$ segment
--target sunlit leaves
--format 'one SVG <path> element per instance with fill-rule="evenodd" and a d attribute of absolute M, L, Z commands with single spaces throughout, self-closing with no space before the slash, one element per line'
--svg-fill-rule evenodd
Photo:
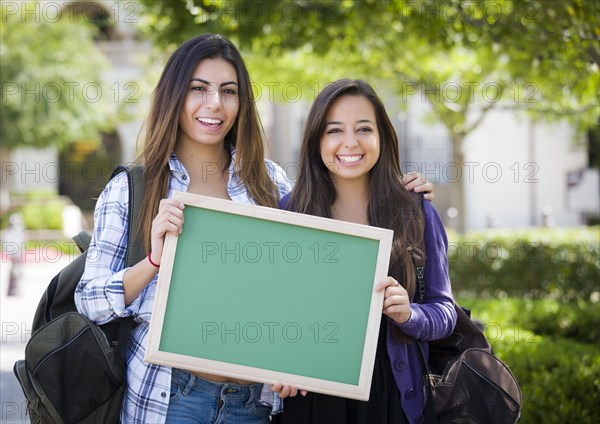
<path fill-rule="evenodd" d="M 43 147 L 53 145 L 61 147 L 75 140 L 99 140 L 99 130 L 110 129 L 116 109 L 110 89 L 102 81 L 102 71 L 107 68 L 107 61 L 93 42 L 94 31 L 89 23 L 79 21 L 73 16 L 57 19 L 41 14 L 34 3 L 23 3 L 11 2 L 2 4 L 2 22 L 0 60 L 1 64 L 2 110 L 0 121 L 0 139 L 3 149 L 20 146 Z M 14 6 L 28 7 L 29 13 L 16 13 Z M 7 9 L 9 5 L 14 9 Z"/>
<path fill-rule="evenodd" d="M 309 1 L 263 1 L 247 0 L 227 1 L 175 0 L 168 2 L 142 0 L 156 20 L 150 32 L 158 43 L 178 43 L 201 32 L 219 32 L 231 38 L 244 52 L 259 82 L 266 74 L 270 80 L 293 81 L 303 86 L 321 84 L 338 76 L 363 77 L 371 81 L 392 80 L 399 95 L 414 87 L 443 87 L 453 83 L 471 87 L 492 84 L 503 92 L 513 90 L 498 106 L 528 112 L 538 119 L 557 120 L 565 117 L 582 130 L 596 123 L 600 114 L 596 97 L 598 93 L 598 64 L 600 56 L 600 2 L 581 0 L 466 0 Z M 438 118 L 446 124 L 450 132 L 468 133 L 465 115 L 471 111 L 481 112 L 492 107 L 491 92 L 480 96 L 476 103 L 466 95 L 434 102 L 439 96 L 433 93 L 428 94 Z M 169 25 L 161 28 L 157 23 L 169 16 Z"/>

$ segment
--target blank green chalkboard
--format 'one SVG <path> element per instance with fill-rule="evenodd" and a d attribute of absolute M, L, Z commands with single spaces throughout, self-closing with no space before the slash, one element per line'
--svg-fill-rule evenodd
<path fill-rule="evenodd" d="M 183 233 L 178 236 L 168 236 L 163 254 L 145 361 L 257 382 L 291 384 L 307 390 L 364 400 L 368 399 L 384 295 L 373 287 L 387 275 L 393 231 L 371 227 L 178 192 L 175 196 L 185 204 Z"/>

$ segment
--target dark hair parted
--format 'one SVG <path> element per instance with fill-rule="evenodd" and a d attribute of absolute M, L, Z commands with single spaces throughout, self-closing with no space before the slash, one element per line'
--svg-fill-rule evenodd
<path fill-rule="evenodd" d="M 331 208 L 336 198 L 336 194 L 330 171 L 322 161 L 320 151 L 320 142 L 326 128 L 326 116 L 332 104 L 344 96 L 361 96 L 370 101 L 374 108 L 380 140 L 380 156 L 369 173 L 369 200 L 367 214 L 370 225 L 394 230 L 394 236 L 390 263 L 389 274 L 405 287 L 412 299 L 415 290 L 416 280 L 410 252 L 415 248 L 419 248 L 423 239 L 424 223 L 417 197 L 409 192 L 401 182 L 402 174 L 400 164 L 397 136 L 382 102 L 369 84 L 360 80 L 342 79 L 329 84 L 319 93 L 310 110 L 302 142 L 298 177 L 288 203 L 289 210 L 324 217 L 332 218 Z"/>
<path fill-rule="evenodd" d="M 250 195 L 258 205 L 273 207 L 278 205 L 278 191 L 268 174 L 264 161 L 264 134 L 255 103 L 248 71 L 239 52 L 232 42 L 218 34 L 204 34 L 184 42 L 170 57 L 154 90 L 152 104 L 146 123 L 145 145 L 141 157 L 144 167 L 144 174 L 146 189 L 140 221 L 146 247 L 150 248 L 150 236 L 152 221 L 157 213 L 160 200 L 167 195 L 169 171 L 168 162 L 170 155 L 175 149 L 179 133 L 179 118 L 193 72 L 200 61 L 209 58 L 221 58 L 231 64 L 237 73 L 239 110 L 233 126 L 225 138 L 225 148 L 231 155 L 232 149 L 236 148 L 236 157 L 235 172 L 247 188 Z"/>

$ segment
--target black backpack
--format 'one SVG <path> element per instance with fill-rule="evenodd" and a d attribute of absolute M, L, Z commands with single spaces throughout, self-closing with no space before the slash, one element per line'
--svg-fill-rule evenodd
<path fill-rule="evenodd" d="M 429 360 L 425 362 L 425 356 L 421 344 L 417 342 L 425 375 L 425 384 L 428 397 L 425 409 L 426 424 L 502 424 L 515 423 L 520 419 L 522 401 L 520 388 L 516 379 L 508 367 L 493 354 L 491 346 L 486 338 L 481 325 L 471 319 L 469 310 L 455 303 L 457 318 L 456 325 L 451 335 L 444 339 L 429 342 Z M 424 272 L 426 260 L 423 245 L 420 250 L 414 249 L 412 256 L 417 281 L 415 295 L 415 302 L 422 303 L 425 290 Z M 419 202 L 423 211 L 423 197 L 420 193 Z"/>
<path fill-rule="evenodd" d="M 125 355 L 131 331 L 135 325 L 132 317 L 117 320 L 98 326 L 77 311 L 74 300 L 75 289 L 83 273 L 89 244 L 91 238 L 89 234 L 82 232 L 73 238 L 82 253 L 53 278 L 40 301 L 33 320 L 32 335 L 25 348 L 25 359 L 16 362 L 13 369 L 26 397 L 27 409 L 32 424 L 68 424 L 73 423 L 90 424 L 119 422 L 120 411 L 126 386 Z M 126 260 L 127 266 L 132 266 L 146 256 L 133 219 L 139 212 L 145 189 L 142 166 L 132 166 L 116 168 L 111 178 L 122 172 L 127 172 L 129 187 L 129 233 Z"/>

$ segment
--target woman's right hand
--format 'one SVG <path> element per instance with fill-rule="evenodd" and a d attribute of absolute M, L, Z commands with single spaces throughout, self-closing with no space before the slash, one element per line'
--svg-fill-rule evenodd
<path fill-rule="evenodd" d="M 160 264 L 166 234 L 170 232 L 176 236 L 181 233 L 183 225 L 183 214 L 184 204 L 180 201 L 173 199 L 162 199 L 159 204 L 158 213 L 152 222 L 151 235 L 151 260 L 156 264 Z"/>

